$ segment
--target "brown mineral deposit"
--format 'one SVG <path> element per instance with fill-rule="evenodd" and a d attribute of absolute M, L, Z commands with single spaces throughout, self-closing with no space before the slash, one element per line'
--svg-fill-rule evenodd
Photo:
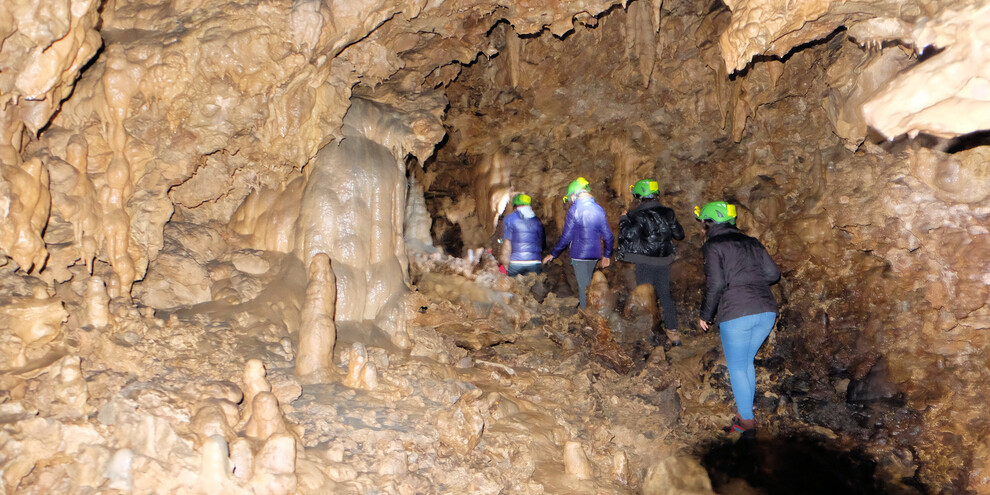
<path fill-rule="evenodd" d="M 616 293 L 609 289 L 608 282 L 602 271 L 595 271 L 591 281 L 586 290 L 587 294 L 587 306 L 588 310 L 596 313 L 606 318 L 614 312 L 616 304 Z"/>
<path fill-rule="evenodd" d="M 706 495 L 714 494 L 708 474 L 698 461 L 688 457 L 678 456 L 676 457 L 668 457 L 649 467 L 643 480 L 641 491 L 644 495 L 673 495 L 677 494 Z"/>
<path fill-rule="evenodd" d="M 299 334 L 299 350 L 296 356 L 295 374 L 301 376 L 317 374 L 317 380 L 326 380 L 325 375 L 333 369 L 333 350 L 336 338 L 336 330 L 334 319 L 336 300 L 336 280 L 330 264 L 330 258 L 324 253 L 315 255 L 310 263 L 306 297 L 302 310 Z"/>
<path fill-rule="evenodd" d="M 659 314 L 659 308 L 652 284 L 647 283 L 638 285 L 630 294 L 623 312 L 623 316 L 628 319 L 634 319 L 642 317 L 653 319 L 654 322 Z"/>
<path fill-rule="evenodd" d="M 615 341 L 612 330 L 606 319 L 597 313 L 583 312 L 582 315 L 590 326 L 586 328 L 587 335 L 591 343 L 592 354 L 603 360 L 605 364 L 619 373 L 627 373 L 633 365 L 632 359 Z"/>
<path fill-rule="evenodd" d="M 482 395 L 482 390 L 475 390 L 468 393 L 463 394 L 451 408 L 440 413 L 437 417 L 437 428 L 440 441 L 461 455 L 466 455 L 473 451 L 481 440 L 485 425 L 484 418 L 479 410 L 478 399 Z"/>
<path fill-rule="evenodd" d="M 629 470 L 627 457 L 623 451 L 617 451 L 612 458 L 612 469 L 611 473 L 613 478 L 620 483 L 624 484 L 628 484 L 629 480 Z"/>
<path fill-rule="evenodd" d="M 594 475 L 593 469 L 582 446 L 581 442 L 575 441 L 569 441 L 565 444 L 563 455 L 564 469 L 566 474 L 571 475 L 579 479 L 591 479 Z"/>

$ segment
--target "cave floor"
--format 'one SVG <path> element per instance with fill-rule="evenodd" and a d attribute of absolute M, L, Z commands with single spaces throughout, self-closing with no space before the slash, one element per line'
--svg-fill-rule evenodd
<path fill-rule="evenodd" d="M 682 323 L 682 346 L 672 347 L 660 333 L 658 340 L 629 338 L 624 320 L 612 314 L 613 337 L 633 364 L 620 372 L 595 340 L 593 318 L 576 310 L 576 298 L 548 295 L 537 303 L 529 285 L 508 283 L 515 302 L 478 312 L 478 306 L 414 290 L 407 298 L 408 330 L 414 341 L 410 350 L 367 344 L 367 359 L 378 371 L 376 387 L 348 387 L 349 351 L 362 329 L 340 327 L 332 372 L 318 380 L 294 376 L 296 337 L 273 323 L 272 308 L 282 291 L 261 291 L 251 302 L 219 301 L 171 312 L 119 308 L 116 324 L 102 332 L 80 328 L 68 331 L 66 342 L 81 355 L 92 408 L 88 419 L 62 420 L 64 425 L 88 423 L 107 445 L 146 444 L 139 452 L 162 465 L 133 476 L 179 471 L 193 480 L 199 467 L 190 453 L 202 444 L 197 412 L 238 390 L 248 359 L 260 359 L 289 426 L 303 447 L 296 459 L 297 493 L 650 493 L 649 486 L 706 487 L 710 476 L 718 493 L 765 493 L 746 484 L 761 467 L 740 462 L 739 456 L 774 460 L 772 450 L 788 451 L 773 439 L 796 424 L 786 401 L 776 396 L 776 372 L 758 367 L 758 415 L 761 425 L 756 452 L 737 436 L 722 433 L 734 411 L 717 333 L 700 331 Z M 20 487 L 45 488 L 46 469 L 40 469 L 21 480 Z M 567 451 L 568 444 L 579 446 L 581 456 Z M 80 304 L 66 292 L 67 305 Z M 778 404 L 774 410 L 759 410 L 767 404 Z M 281 303 L 292 307 L 291 298 L 281 297 Z M 761 355 L 773 347 L 772 335 Z"/>

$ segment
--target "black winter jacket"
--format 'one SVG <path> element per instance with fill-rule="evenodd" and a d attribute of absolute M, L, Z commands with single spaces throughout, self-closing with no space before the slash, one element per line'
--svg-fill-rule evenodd
<path fill-rule="evenodd" d="M 620 259 L 625 258 L 630 261 L 626 255 L 631 254 L 652 257 L 664 257 L 673 255 L 676 251 L 672 240 L 684 240 L 684 230 L 677 220 L 673 210 L 662 205 L 657 200 L 649 200 L 642 203 L 619 219 L 619 234 L 618 251 Z"/>
<path fill-rule="evenodd" d="M 780 272 L 763 245 L 755 238 L 745 235 L 732 225 L 725 223 L 712 224 L 702 248 L 706 278 L 706 288 L 699 317 L 706 322 L 711 322 L 717 311 L 720 322 L 766 312 L 777 312 L 777 304 L 769 286 L 779 280 Z"/>

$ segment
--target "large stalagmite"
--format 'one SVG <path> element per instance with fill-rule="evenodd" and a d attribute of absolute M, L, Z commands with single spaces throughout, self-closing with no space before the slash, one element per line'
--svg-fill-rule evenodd
<path fill-rule="evenodd" d="M 333 350 L 336 339 L 336 329 L 334 321 L 336 301 L 336 279 L 331 266 L 329 257 L 323 252 L 313 257 L 310 263 L 309 274 L 305 303 L 301 311 L 301 321 L 299 333 L 299 351 L 296 356 L 295 374 L 303 376 L 315 373 L 322 375 L 330 372 L 333 359 Z"/>
<path fill-rule="evenodd" d="M 426 131 L 439 126 L 429 115 L 404 115 L 391 107 L 355 98 L 344 120 L 343 139 L 323 148 L 305 170 L 305 175 L 274 197 L 265 201 L 261 196 L 272 196 L 272 191 L 258 190 L 235 212 L 231 228 L 250 237 L 250 246 L 259 249 L 293 252 L 308 264 L 320 254 L 328 255 L 333 262 L 337 288 L 335 318 L 342 321 L 373 322 L 382 328 L 396 345 L 408 347 L 404 317 L 401 313 L 408 266 L 403 235 L 406 199 L 405 158 L 408 153 L 423 153 L 421 142 L 429 138 L 440 139 L 435 132 L 423 136 L 414 132 L 413 127 Z"/>

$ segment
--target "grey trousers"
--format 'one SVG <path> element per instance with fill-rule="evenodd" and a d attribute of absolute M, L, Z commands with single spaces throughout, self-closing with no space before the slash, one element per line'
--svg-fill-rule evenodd
<path fill-rule="evenodd" d="M 592 278 L 598 260 L 571 259 L 571 263 L 574 268 L 574 270 L 578 286 L 579 296 L 579 306 L 582 310 L 586 308 L 587 302 L 586 290 Z"/>
<path fill-rule="evenodd" d="M 635 264 L 635 276 L 637 284 L 649 283 L 654 287 L 656 295 L 660 302 L 663 309 L 664 326 L 666 330 L 675 331 L 678 329 L 678 322 L 674 302 L 671 295 L 670 286 L 670 265 L 660 266 L 641 263 Z"/>

